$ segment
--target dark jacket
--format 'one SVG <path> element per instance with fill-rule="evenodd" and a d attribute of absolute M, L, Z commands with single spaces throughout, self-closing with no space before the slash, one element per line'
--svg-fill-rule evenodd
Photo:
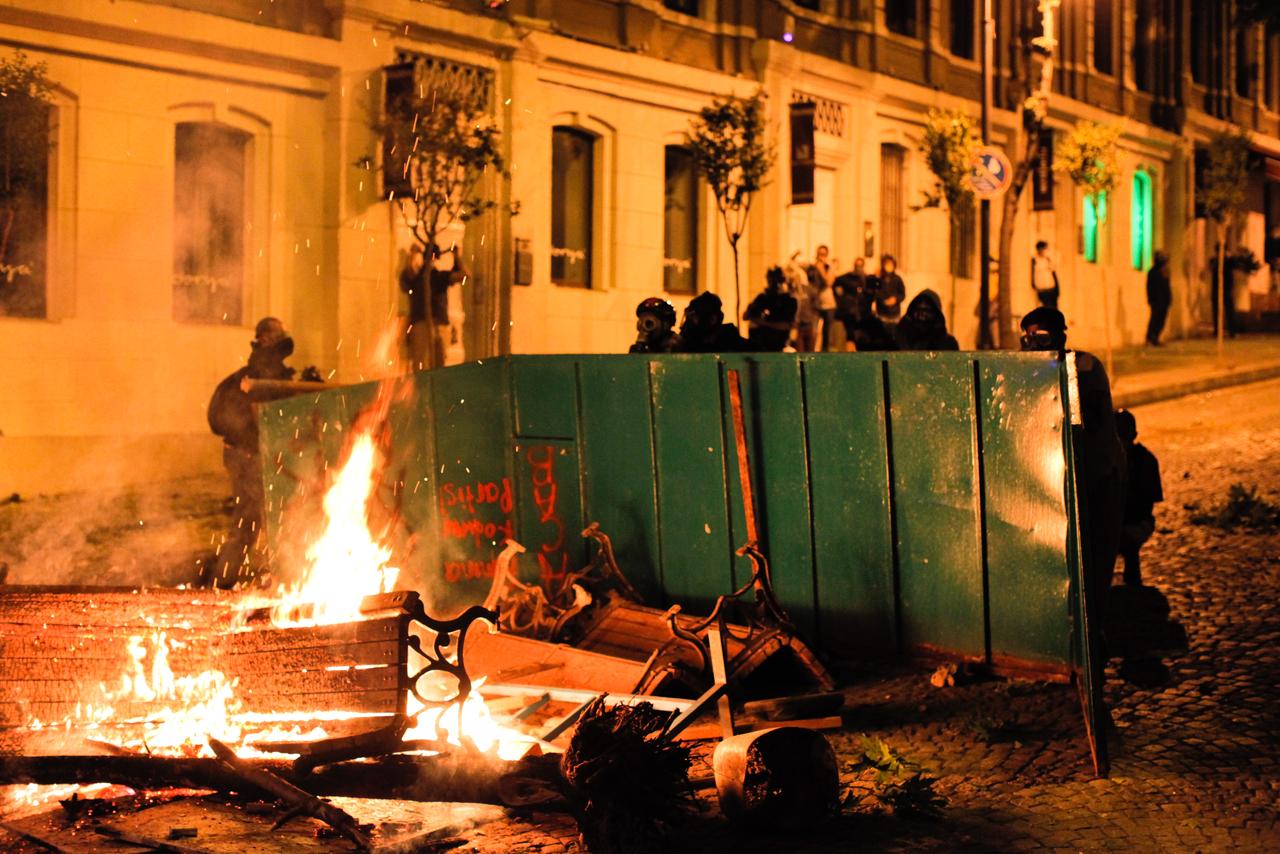
<path fill-rule="evenodd" d="M 737 328 L 731 324 L 723 323 L 709 334 L 699 337 L 686 327 L 682 327 L 680 338 L 679 352 L 692 353 L 745 352 L 751 349 L 746 339 L 742 338 Z"/>
<path fill-rule="evenodd" d="M 798 307 L 797 300 L 792 296 L 779 290 L 766 290 L 755 297 L 744 313 L 744 318 L 749 324 L 748 338 L 752 349 L 769 352 L 780 352 L 785 348 L 795 324 Z"/>
<path fill-rule="evenodd" d="M 874 277 L 875 311 L 878 316 L 886 320 L 895 321 L 901 316 L 902 308 L 902 303 L 905 298 L 905 285 L 903 279 L 895 272 L 882 273 Z"/>
<path fill-rule="evenodd" d="M 212 432 L 222 438 L 225 444 L 250 453 L 257 453 L 259 433 L 257 419 L 250 396 L 240 388 L 244 378 L 285 380 L 293 378 L 295 371 L 281 363 L 255 359 L 256 354 L 251 354 L 249 364 L 226 377 L 217 386 L 210 400 L 207 412 L 207 419 Z"/>
<path fill-rule="evenodd" d="M 1147 299 L 1149 306 L 1159 306 L 1168 307 L 1172 302 L 1171 286 L 1169 277 L 1163 270 L 1162 265 L 1152 266 L 1148 273 L 1146 283 Z"/>
<path fill-rule="evenodd" d="M 1124 519 L 1127 524 L 1153 519 L 1154 504 L 1164 500 L 1158 462 L 1155 456 L 1141 444 L 1136 442 L 1125 447 L 1128 470 Z"/>
<path fill-rule="evenodd" d="M 858 320 L 871 312 L 874 295 L 869 286 L 869 277 L 864 273 L 849 271 L 837 277 L 833 285 L 837 302 L 836 317 L 840 319 Z"/>

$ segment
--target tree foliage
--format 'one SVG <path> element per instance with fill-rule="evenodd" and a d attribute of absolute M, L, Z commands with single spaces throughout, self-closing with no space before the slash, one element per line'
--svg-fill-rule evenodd
<path fill-rule="evenodd" d="M 745 230 L 753 198 L 765 185 L 776 156 L 776 149 L 769 140 L 766 116 L 766 94 L 759 89 L 753 96 L 746 98 L 735 96 L 714 100 L 710 106 L 703 108 L 692 122 L 686 137 L 696 168 L 713 192 L 734 260 L 735 298 L 740 304 L 738 244 Z"/>
<path fill-rule="evenodd" d="M 1114 190 L 1118 183 L 1120 171 L 1117 155 L 1118 128 L 1082 120 L 1066 136 L 1055 152 L 1055 170 L 1066 173 L 1075 184 L 1083 189 L 1095 203 L 1102 196 Z M 1105 206 L 1098 206 L 1099 217 L 1105 217 Z"/>
<path fill-rule="evenodd" d="M 934 189 L 925 196 L 925 207 L 935 207 L 945 202 L 949 213 L 953 216 L 972 207 L 974 196 L 969 178 L 980 139 L 972 120 L 966 112 L 931 109 L 928 115 L 920 148 L 935 179 Z"/>
<path fill-rule="evenodd" d="M 52 85 L 48 77 L 46 63 L 31 63 L 23 52 L 19 51 L 0 61 L 0 264 L 6 260 L 9 241 L 16 219 L 22 215 L 24 208 L 36 201 L 32 195 L 44 192 L 49 151 L 49 113 Z"/>
<path fill-rule="evenodd" d="M 413 194 L 396 200 L 413 235 L 429 251 L 442 251 L 448 248 L 438 246 L 438 235 L 453 222 L 467 222 L 495 206 L 495 202 L 484 195 L 482 181 L 487 174 L 505 174 L 501 149 L 501 132 L 486 106 L 484 94 L 441 75 L 428 75 L 418 81 L 412 92 L 391 99 L 386 106 L 386 119 L 382 129 L 389 153 L 407 152 L 404 168 L 414 187 Z"/>
<path fill-rule="evenodd" d="M 711 106 L 702 109 L 686 135 L 697 168 L 712 190 L 725 223 L 727 238 L 735 245 L 742 235 L 754 195 L 767 184 L 767 175 L 775 160 L 775 147 L 768 142 L 764 91 L 759 91 L 747 99 L 734 96 L 715 100 Z"/>
<path fill-rule="evenodd" d="M 1233 212 L 1243 206 L 1248 176 L 1248 159 L 1250 148 L 1250 137 L 1248 132 L 1238 128 L 1227 131 L 1219 131 L 1211 137 L 1207 150 L 1207 159 L 1203 184 L 1198 194 L 1207 216 L 1221 225 L 1229 221 Z"/>

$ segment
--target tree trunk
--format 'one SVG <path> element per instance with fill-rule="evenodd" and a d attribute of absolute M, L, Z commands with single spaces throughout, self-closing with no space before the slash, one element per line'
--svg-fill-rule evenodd
<path fill-rule="evenodd" d="M 1018 336 L 1014 334 L 1012 323 L 1012 284 L 1014 264 L 1012 257 L 1012 244 L 1021 194 L 1030 176 L 1032 164 L 1038 154 L 1039 142 L 1039 128 L 1019 129 L 1022 146 L 1022 157 L 1015 163 L 1009 189 L 1005 193 L 1000 226 L 998 266 L 998 347 L 1005 349 L 1016 349 Z"/>
<path fill-rule="evenodd" d="M 1225 223 L 1219 222 L 1217 226 L 1218 237 L 1217 244 L 1217 292 L 1216 296 L 1217 304 L 1217 358 L 1220 363 L 1224 360 L 1225 320 L 1225 293 L 1228 286 L 1225 280 Z"/>
<path fill-rule="evenodd" d="M 735 327 L 739 327 L 739 319 L 741 312 L 741 303 L 738 240 L 732 240 L 731 244 L 734 266 L 734 311 L 732 315 L 732 322 Z"/>

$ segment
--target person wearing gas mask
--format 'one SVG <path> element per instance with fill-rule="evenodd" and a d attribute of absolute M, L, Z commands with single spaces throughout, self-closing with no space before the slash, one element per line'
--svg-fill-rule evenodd
<path fill-rule="evenodd" d="M 680 340 L 674 329 L 676 321 L 675 308 L 666 300 L 654 296 L 642 301 L 636 308 L 637 324 L 637 338 L 628 351 L 634 354 L 671 353 L 677 349 Z"/>
<path fill-rule="evenodd" d="M 1086 595 L 1094 625 L 1101 626 L 1119 548 L 1126 490 L 1127 468 L 1125 449 L 1118 434 L 1108 378 L 1102 363 L 1092 354 L 1074 350 L 1082 431 L 1080 467 L 1085 501 L 1083 509 L 1088 542 L 1085 558 Z M 1067 348 L 1067 329 L 1064 315 L 1056 309 L 1041 305 L 1023 317 L 1021 347 L 1023 351 L 1053 352 L 1064 355 Z"/>
<path fill-rule="evenodd" d="M 264 501 L 261 458 L 258 447 L 258 426 L 252 400 L 262 400 L 262 396 L 252 397 L 242 386 L 244 379 L 291 380 L 296 372 L 284 362 L 293 353 L 294 342 L 279 319 L 267 316 L 257 323 L 247 365 L 229 375 L 218 384 L 208 406 L 207 419 L 212 432 L 223 440 L 223 462 L 230 478 L 235 505 L 232 528 L 219 550 L 208 580 L 219 586 L 229 587 L 252 578 L 258 568 L 257 542 L 264 520 Z M 320 376 L 313 366 L 302 373 L 303 380 L 320 381 Z"/>
<path fill-rule="evenodd" d="M 706 290 L 690 301 L 684 312 L 680 333 L 679 352 L 692 353 L 741 352 L 751 349 L 746 340 L 742 338 L 736 326 L 725 322 L 721 298 Z"/>

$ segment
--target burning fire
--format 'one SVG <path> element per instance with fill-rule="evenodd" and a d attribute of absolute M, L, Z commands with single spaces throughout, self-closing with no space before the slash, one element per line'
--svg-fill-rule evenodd
<path fill-rule="evenodd" d="M 160 630 L 128 639 L 128 662 L 117 686 L 103 686 L 99 703 L 85 702 L 65 727 L 87 730 L 101 741 L 138 752 L 193 756 L 212 756 L 205 740 L 209 735 L 234 746 L 241 755 L 257 754 L 253 745 L 268 742 L 306 742 L 329 737 L 318 725 L 305 733 L 297 726 L 286 728 L 299 714 L 247 714 L 236 695 L 237 683 L 214 668 L 194 675 L 175 675 L 170 665 L 170 652 L 183 645 Z M 323 501 L 323 530 L 306 551 L 307 566 L 300 581 L 255 606 L 269 606 L 275 628 L 352 622 L 363 618 L 360 608 L 363 597 L 391 591 L 400 571 L 389 564 L 393 553 L 385 544 L 386 532 L 376 538 L 369 528 L 369 503 L 384 464 L 380 443 L 391 402 L 401 391 L 394 380 L 384 381 L 375 402 L 357 419 L 342 462 L 334 471 Z M 407 712 L 415 718 L 406 740 L 428 740 L 473 748 L 515 759 L 527 752 L 530 738 L 496 724 L 478 691 L 473 689 L 463 703 L 427 707 L 410 694 Z M 372 716 L 360 713 L 317 711 L 306 716 L 313 721 L 337 721 Z M 450 678 L 442 676 L 437 699 L 445 702 L 457 691 Z M 146 706 L 146 717 L 127 717 L 127 706 Z M 34 720 L 33 729 L 53 729 Z"/>
<path fill-rule="evenodd" d="M 324 496 L 325 530 L 307 549 L 308 567 L 300 583 L 281 591 L 280 599 L 273 609 L 273 624 L 279 626 L 298 625 L 295 608 L 304 604 L 311 606 L 309 617 L 302 624 L 327 624 L 360 620 L 360 603 L 365 596 L 387 592 L 393 588 L 399 573 L 399 568 L 388 566 L 392 551 L 375 540 L 368 527 L 368 502 L 376 477 L 380 455 L 372 431 L 356 434 L 347 458 Z"/>

